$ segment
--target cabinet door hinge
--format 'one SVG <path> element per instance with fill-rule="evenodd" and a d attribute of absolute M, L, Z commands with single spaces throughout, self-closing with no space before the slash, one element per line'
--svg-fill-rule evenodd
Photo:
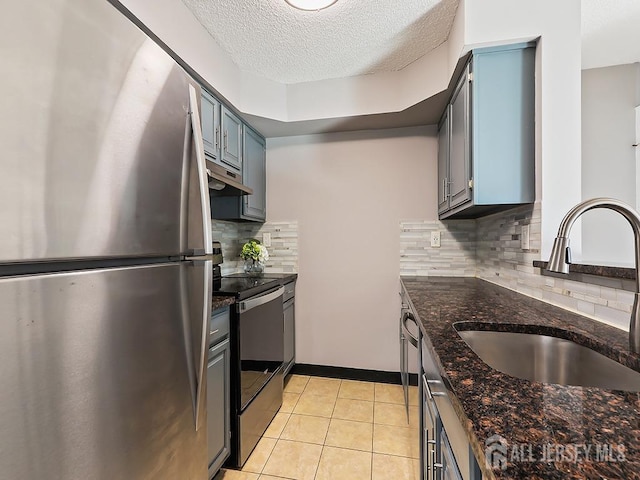
<path fill-rule="evenodd" d="M 468 81 L 471 82 L 473 81 L 473 72 L 469 72 L 468 75 Z"/>
<path fill-rule="evenodd" d="M 473 189 L 473 179 L 471 179 L 468 181 L 468 185 L 470 189 Z"/>

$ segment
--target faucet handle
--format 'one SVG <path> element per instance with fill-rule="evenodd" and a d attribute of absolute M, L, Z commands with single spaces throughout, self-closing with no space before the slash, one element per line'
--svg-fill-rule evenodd
<path fill-rule="evenodd" d="M 570 246 L 567 246 L 566 249 L 565 257 L 565 261 L 567 264 L 571 264 L 572 263 L 571 250 Z"/>

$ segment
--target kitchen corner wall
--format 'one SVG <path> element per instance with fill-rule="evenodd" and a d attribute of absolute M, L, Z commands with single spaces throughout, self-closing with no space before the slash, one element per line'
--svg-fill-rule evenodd
<path fill-rule="evenodd" d="M 475 276 L 524 294 L 618 327 L 628 331 L 629 317 L 634 298 L 632 282 L 594 276 L 584 276 L 585 282 L 570 280 L 566 277 L 541 275 L 541 269 L 533 267 L 533 261 L 540 259 L 541 229 L 541 206 L 537 203 L 474 220 L 442 221 L 400 221 L 400 255 L 401 275 L 438 276 Z M 525 225 L 530 225 L 530 250 L 523 250 L 520 246 L 521 228 Z M 434 230 L 441 230 L 441 248 L 431 248 L 430 243 L 430 233 Z"/>
<path fill-rule="evenodd" d="M 431 194 L 437 188 L 437 145 L 436 130 L 434 126 L 308 135 L 267 139 L 267 210 L 269 222 L 292 219 L 299 223 L 299 274 L 296 290 L 296 361 L 301 363 L 398 372 L 399 368 L 398 315 L 400 309 L 398 252 L 400 247 L 397 225 L 402 218 L 427 218 L 436 208 L 436 196 Z"/>
<path fill-rule="evenodd" d="M 262 241 L 263 233 L 271 233 L 271 246 L 267 248 L 269 255 L 269 259 L 266 263 L 265 272 L 276 273 L 296 273 L 298 269 L 298 225 L 296 221 L 286 222 L 268 222 L 263 224 L 245 223 L 239 223 L 214 220 L 212 227 L 213 239 L 221 242 L 224 262 L 221 266 L 222 275 L 241 272 L 243 267 L 243 262 L 240 258 L 240 252 L 243 244 L 247 241 L 254 238 Z"/>

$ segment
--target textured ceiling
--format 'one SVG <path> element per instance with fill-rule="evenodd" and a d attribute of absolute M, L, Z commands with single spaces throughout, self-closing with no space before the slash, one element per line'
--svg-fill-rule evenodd
<path fill-rule="evenodd" d="M 640 61 L 640 0 L 582 0 L 582 65 L 583 69 L 638 62 Z"/>
<path fill-rule="evenodd" d="M 225 50 L 240 69 L 276 81 L 288 84 L 399 70 L 413 62 L 438 46 L 447 39 L 456 11 L 459 0 L 339 0 L 332 7 L 319 11 L 303 11 L 293 8 L 283 0 L 182 0 L 219 45 Z"/>

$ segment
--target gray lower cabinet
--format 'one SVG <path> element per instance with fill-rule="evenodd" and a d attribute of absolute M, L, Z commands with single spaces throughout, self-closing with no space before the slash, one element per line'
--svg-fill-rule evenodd
<path fill-rule="evenodd" d="M 253 194 L 239 197 L 213 196 L 211 204 L 212 217 L 221 220 L 233 220 L 263 222 L 266 220 L 266 146 L 264 138 L 245 124 L 242 135 L 243 149 L 243 157 L 242 170 L 243 184 L 253 189 Z"/>
<path fill-rule="evenodd" d="M 472 50 L 467 64 L 457 82 L 439 125 L 438 184 L 438 209 L 440 218 L 474 218 L 518 205 L 535 202 L 535 42 Z"/>
<path fill-rule="evenodd" d="M 430 352 L 427 344 L 428 340 L 420 335 L 421 339 L 419 345 L 421 361 L 421 374 L 419 380 L 422 401 L 420 405 L 420 425 L 421 429 L 420 444 L 421 480 L 481 480 L 482 476 L 476 459 L 472 451 L 464 429 L 454 408 L 435 361 Z"/>
<path fill-rule="evenodd" d="M 207 434 L 209 469 L 209 478 L 213 478 L 230 454 L 230 348 L 227 336 L 222 340 L 210 347 L 209 352 L 207 371 Z M 212 332 L 212 338 L 222 330 L 222 321 L 226 319 L 226 330 L 228 334 L 228 307 L 223 310 L 214 312 L 211 324 L 217 326 Z"/>
<path fill-rule="evenodd" d="M 295 363 L 295 281 L 286 284 L 283 298 L 284 328 L 284 352 L 283 375 L 287 375 Z"/>

